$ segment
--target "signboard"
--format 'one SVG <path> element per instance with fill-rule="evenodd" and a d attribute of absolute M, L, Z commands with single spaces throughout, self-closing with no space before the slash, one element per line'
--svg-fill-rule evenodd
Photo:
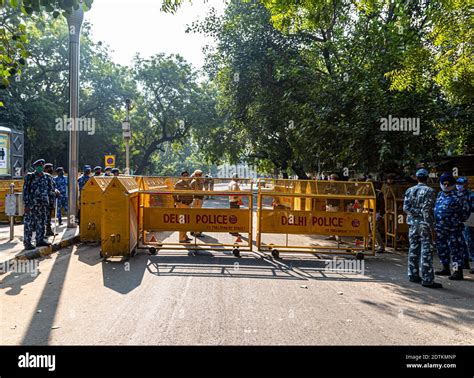
<path fill-rule="evenodd" d="M 104 162 L 105 160 L 105 167 L 110 167 L 114 168 L 115 166 L 115 162 L 116 156 L 114 155 L 105 155 Z"/>
<path fill-rule="evenodd" d="M 144 208 L 143 217 L 143 225 L 145 230 L 176 231 L 228 232 L 249 232 L 250 222 L 249 213 L 248 209 L 216 209 L 194 208 Z"/>
<path fill-rule="evenodd" d="M 369 213 L 331 212 L 323 212 L 272 210 L 262 210 L 261 215 L 260 232 L 265 233 L 300 234 L 333 235 L 344 236 L 368 236 L 369 230 Z"/>
<path fill-rule="evenodd" d="M 5 133 L 0 133 L 0 175 L 8 175 L 10 174 L 9 159 L 9 134 Z"/>

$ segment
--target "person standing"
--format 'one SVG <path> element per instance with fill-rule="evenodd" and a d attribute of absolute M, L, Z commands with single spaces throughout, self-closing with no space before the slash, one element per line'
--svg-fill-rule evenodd
<path fill-rule="evenodd" d="M 47 213 L 50 208 L 51 198 L 54 198 L 54 189 L 51 180 L 45 175 L 44 170 L 45 159 L 39 159 L 32 164 L 36 172 L 28 173 L 25 177 L 23 188 L 23 197 L 25 214 L 24 217 L 24 244 L 25 250 L 32 250 L 36 248 L 31 243 L 33 232 L 35 230 L 36 247 L 45 246 L 50 246 L 51 244 L 45 240 L 45 228 L 48 215 Z"/>
<path fill-rule="evenodd" d="M 196 191 L 203 191 L 204 189 L 204 181 L 202 178 L 202 171 L 200 170 L 195 170 L 191 176 L 193 179 L 190 184 L 191 190 Z M 193 200 L 192 207 L 195 208 L 202 208 L 203 204 L 204 197 L 203 195 L 193 194 Z M 197 237 L 201 237 L 203 236 L 202 232 L 191 232 L 191 235 Z"/>
<path fill-rule="evenodd" d="M 232 195 L 230 196 L 229 197 L 229 205 L 231 209 L 239 209 L 242 204 L 243 204 L 241 196 L 236 195 Z M 232 192 L 236 192 L 240 191 L 239 181 L 238 178 L 238 174 L 233 174 L 232 179 L 228 185 L 228 190 Z M 236 232 L 238 233 L 230 233 L 231 235 L 236 236 L 240 236 L 240 233 Z"/>
<path fill-rule="evenodd" d="M 440 178 L 440 186 L 442 190 L 438 195 L 435 206 L 436 234 L 436 240 L 438 255 L 443 266 L 442 270 L 436 272 L 437 275 L 448 276 L 450 280 L 463 280 L 463 259 L 466 247 L 465 242 L 463 237 L 464 223 L 468 218 L 470 214 L 469 205 L 465 196 L 457 192 L 455 186 L 456 179 L 449 173 L 444 173 Z M 452 262 L 453 273 L 451 275 L 450 262 Z"/>
<path fill-rule="evenodd" d="M 189 208 L 189 207 L 193 201 L 193 196 L 184 194 L 177 194 L 173 196 L 174 198 L 176 208 Z M 189 174 L 186 170 L 181 173 L 181 178 L 174 186 L 174 190 L 184 191 L 187 190 L 191 190 L 189 183 Z M 179 243 L 189 243 L 192 239 L 187 236 L 187 231 L 179 231 Z"/>
<path fill-rule="evenodd" d="M 57 175 L 54 179 L 56 187 L 60 194 L 58 200 L 58 205 L 56 211 L 56 215 L 58 220 L 58 224 L 62 226 L 62 220 L 61 211 L 63 208 L 67 215 L 68 207 L 68 178 L 64 175 L 64 171 L 63 167 L 58 167 L 56 170 Z"/>
<path fill-rule="evenodd" d="M 435 202 L 435 190 L 426 185 L 429 176 L 427 169 L 419 169 L 416 173 L 418 184 L 407 189 L 405 193 L 403 209 L 407 216 L 407 222 L 409 229 L 408 275 L 410 282 L 422 283 L 422 286 L 430 288 L 442 288 L 442 284 L 434 282 L 433 253 L 434 221 L 433 210 Z M 420 268 L 421 262 L 421 278 L 419 274 Z"/>
<path fill-rule="evenodd" d="M 92 176 L 98 177 L 96 176 L 101 176 L 102 174 L 102 168 L 101 166 L 98 166 L 94 167 L 94 175 Z"/>
<path fill-rule="evenodd" d="M 83 173 L 78 179 L 79 191 L 83 191 L 82 190 L 89 179 L 90 179 L 91 169 L 90 165 L 85 165 L 84 168 Z"/>
<path fill-rule="evenodd" d="M 56 188 L 55 182 L 53 176 L 53 164 L 47 162 L 44 166 L 44 174 L 50 181 L 54 189 L 50 199 L 50 207 L 47 213 L 46 226 L 46 235 L 47 237 L 56 235 L 55 234 L 52 229 L 52 217 L 54 216 L 55 208 L 55 201 L 57 197 L 59 197 L 60 193 Z"/>
<path fill-rule="evenodd" d="M 106 167 L 104 172 L 104 176 L 112 176 L 112 167 L 108 167 L 110 166 Z"/>
<path fill-rule="evenodd" d="M 464 225 L 464 229 L 463 234 L 466 245 L 465 253 L 464 258 L 464 269 L 470 269 L 469 260 L 474 263 L 474 239 L 472 227 L 471 228 L 467 220 Z M 464 195 L 468 202 L 470 210 L 470 217 L 474 217 L 474 193 L 469 187 L 468 179 L 465 177 L 461 177 L 456 180 L 456 188 L 460 194 Z M 474 269 L 471 269 L 469 273 L 474 274 Z"/>

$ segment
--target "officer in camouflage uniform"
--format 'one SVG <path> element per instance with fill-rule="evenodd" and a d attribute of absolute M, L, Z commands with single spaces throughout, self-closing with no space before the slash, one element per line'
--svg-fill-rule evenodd
<path fill-rule="evenodd" d="M 463 236 L 466 244 L 466 248 L 464 258 L 464 269 L 470 269 L 469 260 L 474 263 L 474 240 L 472 228 L 469 225 L 467 221 L 464 226 Z M 456 180 L 456 188 L 459 193 L 464 195 L 468 202 L 470 209 L 470 216 L 474 216 L 474 192 L 469 189 L 468 184 L 468 179 L 465 177 L 461 177 Z M 474 269 L 471 269 L 469 273 L 474 274 Z"/>
<path fill-rule="evenodd" d="M 84 168 L 83 173 L 78 179 L 79 191 L 82 191 L 83 188 L 87 182 L 90 178 L 91 168 L 89 165 L 85 165 Z"/>
<path fill-rule="evenodd" d="M 438 195 L 435 206 L 436 231 L 437 235 L 436 241 L 438 253 L 440 260 L 443 265 L 443 269 L 435 273 L 438 275 L 448 276 L 452 280 L 463 280 L 463 259 L 466 247 L 465 242 L 463 237 L 464 223 L 470 215 L 470 211 L 468 202 L 465 196 L 456 191 L 455 184 L 455 178 L 449 173 L 445 173 L 440 178 L 440 185 L 442 190 Z M 453 273 L 451 275 L 450 266 L 450 260 L 452 260 Z"/>
<path fill-rule="evenodd" d="M 62 223 L 61 211 L 63 208 L 66 214 L 68 210 L 68 178 L 64 175 L 64 171 L 63 167 L 59 167 L 56 169 L 57 175 L 54 179 L 56 188 L 60 193 L 58 200 L 58 205 L 56 211 L 56 215 L 60 226 Z"/>
<path fill-rule="evenodd" d="M 407 221 L 409 228 L 408 276 L 411 282 L 421 282 L 423 287 L 436 288 L 442 288 L 441 284 L 434 282 L 433 253 L 433 247 L 434 224 L 433 209 L 435 201 L 435 190 L 426 185 L 429 173 L 426 169 L 421 169 L 416 172 L 418 184 L 408 189 L 405 193 L 403 210 L 407 215 Z M 420 258 L 421 260 L 421 279 L 419 274 L 420 266 Z"/>
<path fill-rule="evenodd" d="M 36 172 L 28 173 L 25 177 L 23 188 L 23 198 L 25 210 L 24 221 L 24 244 L 25 250 L 30 250 L 35 249 L 31 242 L 33 231 L 35 231 L 36 247 L 45 246 L 51 246 L 45 239 L 44 241 L 46 223 L 50 206 L 51 198 L 54 198 L 54 190 L 52 181 L 44 174 L 44 159 L 40 159 L 33 163 Z"/>
<path fill-rule="evenodd" d="M 47 162 L 44 166 L 44 173 L 46 177 L 50 180 L 54 189 L 54 192 L 50 199 L 50 207 L 47 214 L 46 229 L 46 235 L 47 237 L 55 235 L 54 231 L 53 233 L 51 222 L 52 222 L 52 216 L 54 213 L 55 202 L 56 196 L 59 196 L 60 192 L 56 189 L 56 185 L 53 176 L 53 164 Z"/>

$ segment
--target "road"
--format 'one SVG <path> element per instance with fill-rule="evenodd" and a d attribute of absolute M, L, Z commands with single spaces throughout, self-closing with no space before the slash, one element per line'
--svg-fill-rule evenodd
<path fill-rule="evenodd" d="M 240 259 L 228 252 L 202 252 L 197 256 L 188 256 L 185 251 L 162 251 L 156 256 L 151 256 L 145 250 L 128 260 L 115 259 L 105 262 L 100 259 L 98 245 L 81 245 L 62 250 L 39 262 L 39 275 L 8 273 L 0 277 L 1 316 L 0 321 L 0 343 L 11 345 L 182 345 L 186 344 L 197 345 L 327 345 L 473 344 L 474 306 L 474 276 L 470 274 L 464 282 L 453 282 L 441 277 L 445 289 L 436 291 L 406 281 L 406 253 L 390 253 L 364 259 L 364 275 L 325 271 L 325 260 L 312 255 L 282 255 L 283 260 L 274 260 L 257 253 L 243 253 Z"/>

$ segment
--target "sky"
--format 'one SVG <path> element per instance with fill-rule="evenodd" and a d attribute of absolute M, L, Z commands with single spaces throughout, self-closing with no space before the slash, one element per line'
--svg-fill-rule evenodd
<path fill-rule="evenodd" d="M 94 0 L 91 9 L 85 13 L 85 20 L 92 24 L 92 36 L 94 41 L 101 41 L 110 46 L 112 59 L 118 64 L 129 65 L 137 52 L 143 57 L 148 57 L 160 52 L 180 54 L 197 69 L 201 68 L 204 63 L 204 55 L 201 49 L 208 44 L 214 45 L 213 39 L 197 33 L 185 33 L 186 27 L 194 21 L 203 20 L 211 7 L 216 8 L 218 14 L 222 14 L 225 7 L 225 0 L 193 0 L 193 3 L 185 2 L 175 14 L 168 14 L 160 11 L 161 0 Z"/>

